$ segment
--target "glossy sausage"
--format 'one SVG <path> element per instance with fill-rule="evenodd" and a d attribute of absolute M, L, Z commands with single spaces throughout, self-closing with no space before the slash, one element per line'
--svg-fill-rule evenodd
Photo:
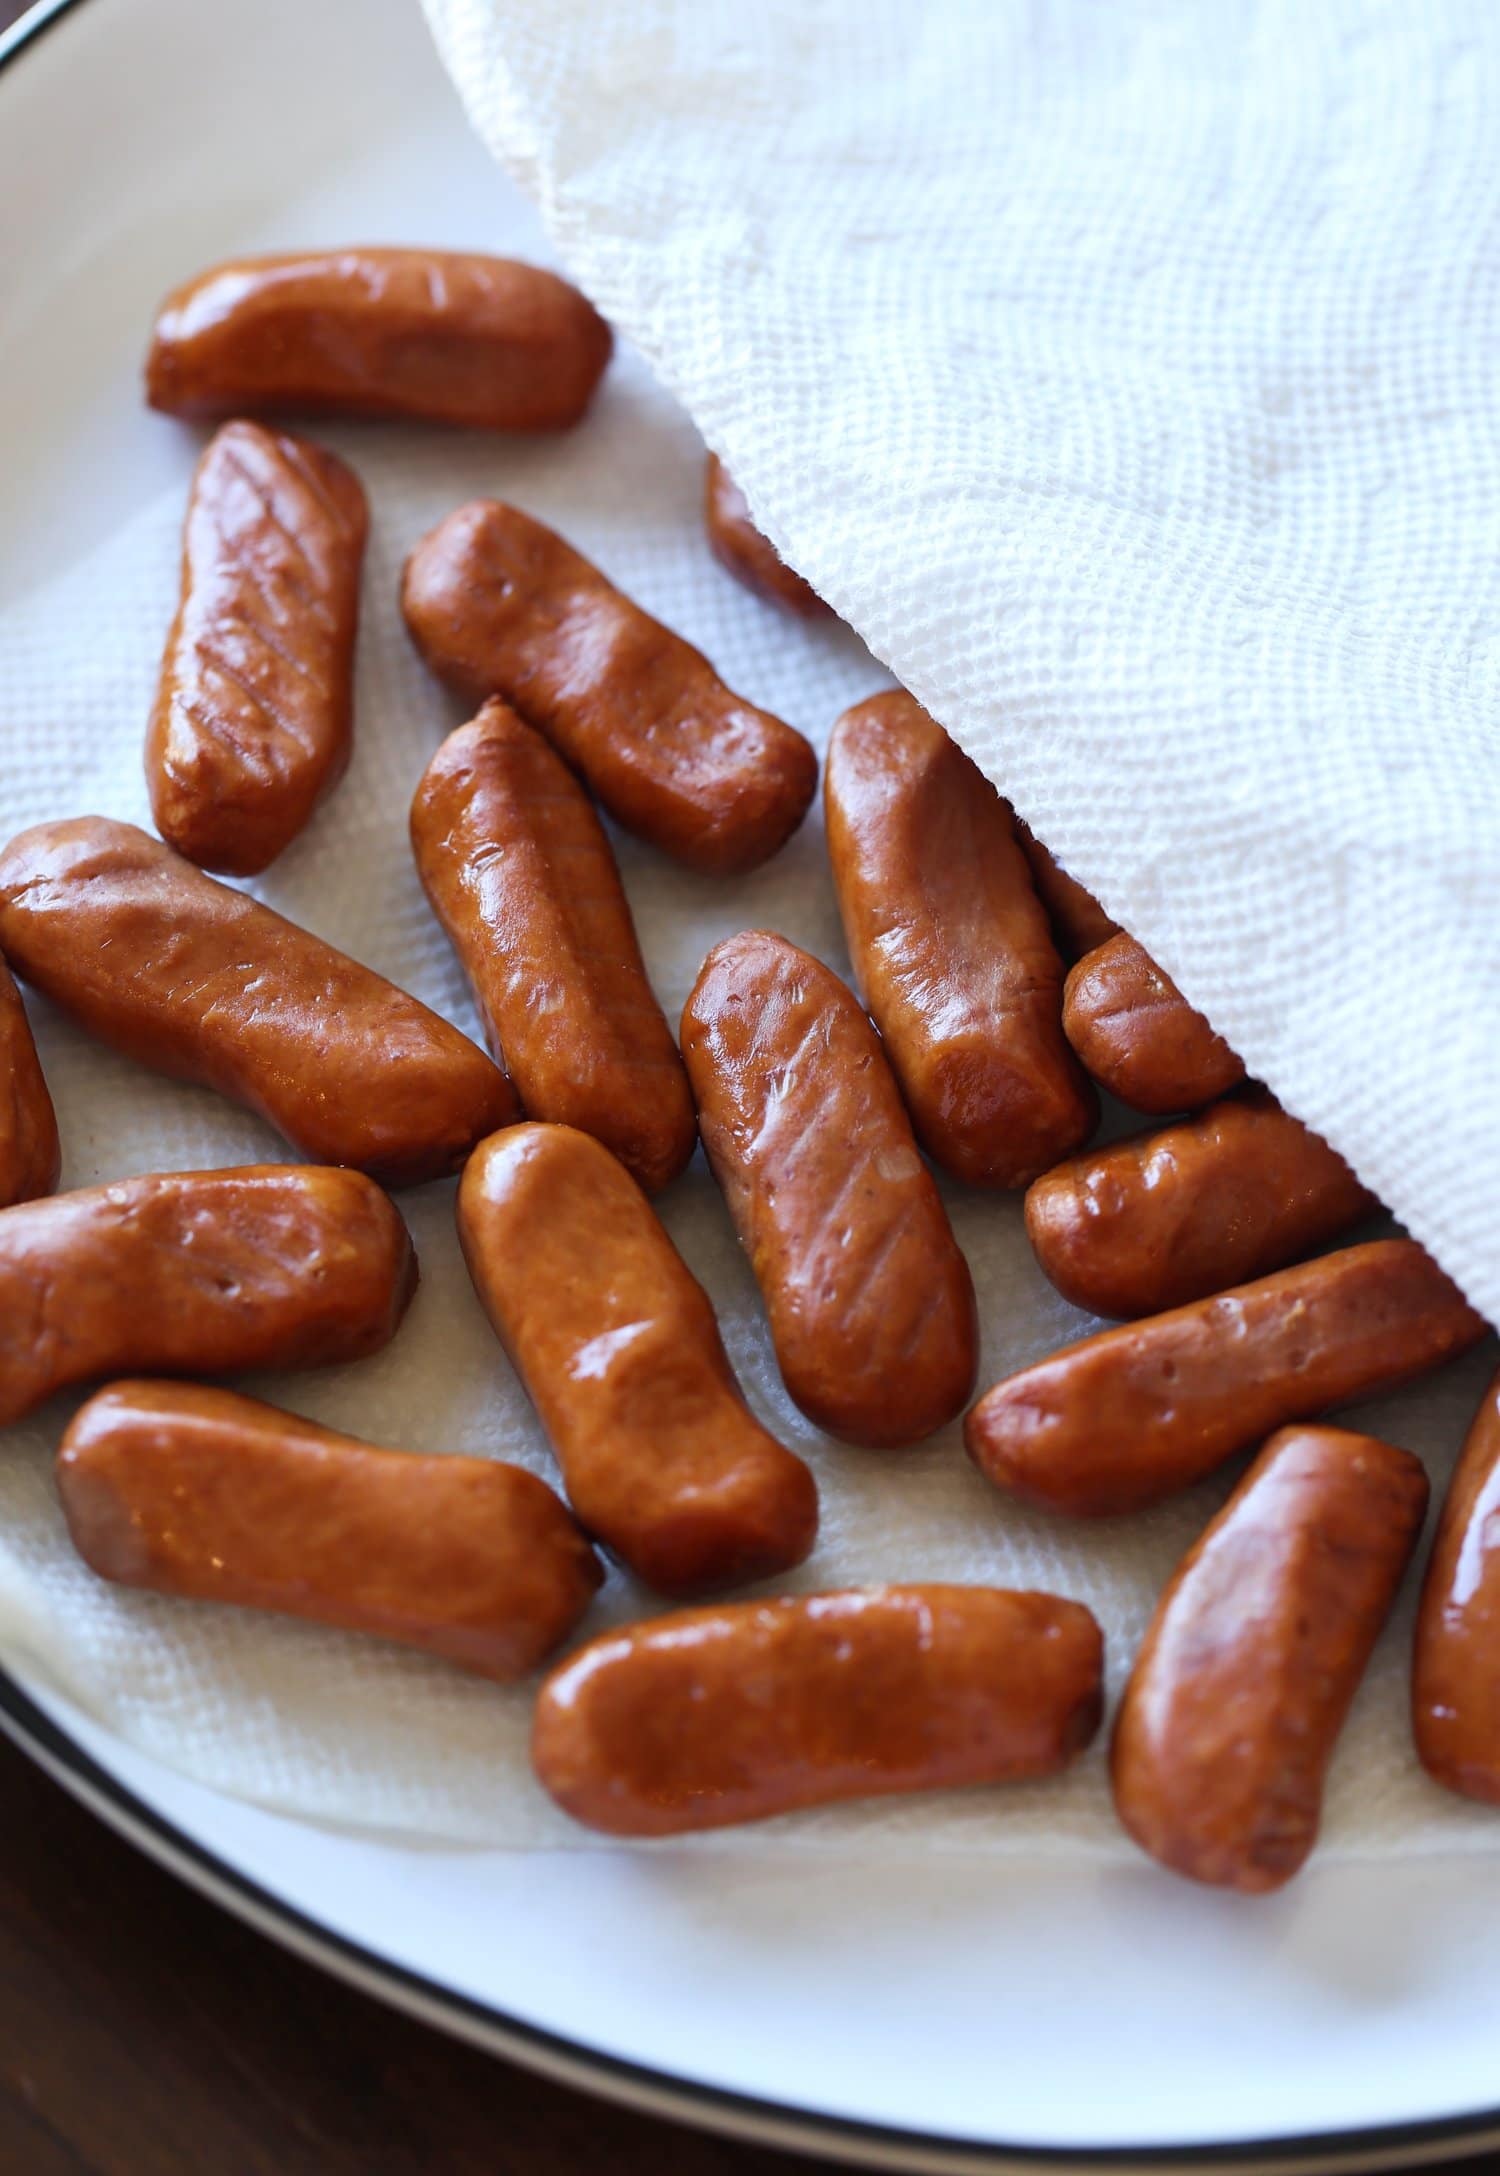
<path fill-rule="evenodd" d="M 1072 962 L 1098 948 L 1119 932 L 1120 927 L 1087 889 L 1066 872 L 1025 823 L 1015 817 L 1016 837 L 1029 865 L 1035 888 L 1051 920 L 1060 950 Z"/>
<path fill-rule="evenodd" d="M 751 519 L 746 499 L 717 455 L 708 454 L 705 471 L 704 518 L 708 541 L 716 559 L 735 580 L 760 598 L 803 618 L 829 617 L 830 609 L 805 580 L 786 564 Z"/>
<path fill-rule="evenodd" d="M 1221 1294 L 1076 1343 L 994 1386 L 970 1412 L 964 1433 L 971 1457 L 997 1486 L 1051 1509 L 1078 1515 L 1118 1514 L 1141 1508 L 1188 1486 L 1280 1425 L 1405 1382 L 1471 1346 L 1487 1328 L 1429 1256 L 1411 1240 L 1381 1240 L 1345 1249 Z"/>
<path fill-rule="evenodd" d="M 1500 1805 L 1500 1376 L 1490 1382 L 1470 1430 L 1444 1504 L 1427 1569 L 1417 1618 L 1412 1689 L 1413 1728 L 1418 1756 L 1436 1781 L 1465 1796 Z"/>
<path fill-rule="evenodd" d="M 243 413 L 290 412 L 401 418 L 485 429 L 532 431 L 567 428 L 581 418 L 610 357 L 613 339 L 606 323 L 573 286 L 541 268 L 488 256 L 421 249 L 351 248 L 239 259 L 215 266 L 171 292 L 157 316 L 146 367 L 147 398 L 151 406 L 177 415 L 214 419 Z"/>
<path fill-rule="evenodd" d="M 0 958 L 0 1209 L 52 1193 L 57 1184 L 62 1161 L 56 1118 L 21 995 L 4 960 Z"/>
<path fill-rule="evenodd" d="M 416 1283 L 416 1265 L 405 1224 L 381 1189 L 357 1172 L 311 1166 L 256 1165 L 130 1178 L 0 1211 L 0 1423 L 15 1420 L 67 1385 L 136 1370 L 208 1375 L 262 1368 L 290 1369 L 359 1360 L 381 1349 L 395 1332 Z"/>
<path fill-rule="evenodd" d="M 555 1669 L 541 1689 L 533 1725 L 533 1764 L 544 1787 L 572 1818 L 612 1835 L 657 1836 L 742 1823 L 841 1799 L 1020 1779 L 1053 1773 L 1093 1737 L 1101 1715 L 1102 1638 L 1093 1616 L 1081 1605 L 1046 1594 L 948 1585 L 896 1586 L 694 1610 L 599 1636 Z"/>
<path fill-rule="evenodd" d="M 1196 1108 L 1224 1094 L 1244 1078 L 1244 1065 L 1202 1015 L 1193 1009 L 1135 939 L 1121 933 L 1079 961 L 1066 978 L 1063 1018 L 1068 1040 L 1093 1078 L 1133 1109 L 1155 1116 Z"/>
<path fill-rule="evenodd" d="M 158 1072 L 203 1084 L 257 1112 L 311 1159 L 353 1165 L 390 1184 L 415 1183 L 457 1169 L 475 1141 L 516 1116 L 515 1098 L 503 1075 L 470 1040 L 402 990 L 241 892 L 219 884 L 133 825 L 87 817 L 29 829 L 0 853 L 0 946 L 20 973 L 103 1041 Z"/>
<path fill-rule="evenodd" d="M 527 1124 L 498 1135 L 474 1152 L 459 1187 L 459 1237 L 477 1294 L 542 1419 L 562 1471 L 570 1502 L 580 1522 L 648 1584 L 667 1594 L 693 1593 L 786 1570 L 807 1555 L 817 1527 L 817 1494 L 810 1471 L 753 1419 L 740 1394 L 722 1346 L 711 1302 L 684 1264 L 634 1180 L 599 1142 L 570 1128 Z"/>
<path fill-rule="evenodd" d="M 603 1141 L 649 1191 L 660 1189 L 681 1171 L 696 1146 L 696 1119 L 681 1059 L 646 975 L 627 901 L 607 838 L 587 797 L 556 753 L 503 704 L 492 699 L 476 719 L 445 739 L 420 783 L 410 814 L 413 848 L 424 888 L 470 979 L 495 1057 L 505 1066 L 530 1117 L 573 1125 Z"/>
<path fill-rule="evenodd" d="M 353 666 L 367 510 L 358 478 L 330 452 L 251 422 L 225 425 L 207 446 L 194 477 L 184 537 L 180 604 L 167 643 L 144 753 L 154 820 L 169 845 L 202 867 L 240 875 L 260 872 L 300 833 L 346 769 L 351 747 Z"/>
<path fill-rule="evenodd" d="M 1151 1857 L 1191 1879 L 1253 1894 L 1279 1888 L 1300 1869 L 1317 1839 L 1328 1762 L 1420 1532 L 1428 1495 L 1427 1477 L 1418 1459 L 1379 1440 L 1333 1428 L 1298 1427 L 1276 1433 L 1175 1575 L 1161 1600 L 1125 1693 L 1114 1732 L 1111 1767 L 1115 1804 L 1125 1828 Z"/>
<path fill-rule="evenodd" d="M 597 1558 L 555 1494 L 529 1471 L 491 1459 L 379 1449 L 253 1399 L 193 1385 L 128 1380 L 108 1387 L 82 1407 L 65 1433 L 57 1458 L 57 1483 L 72 1542 L 103 1579 L 172 1596 L 248 1606 L 393 1639 L 500 1680 L 523 1676 L 555 1648 L 580 1620 L 603 1577 Z"/>
<path fill-rule="evenodd" d="M 894 690 L 858 704 L 840 717 L 830 742 L 824 780 L 827 838 L 843 924 L 856 977 L 902 1090 L 918 1139 L 940 1165 L 971 1185 L 1021 1187 L 1088 1138 L 1098 1120 L 1098 1100 L 1061 1032 L 1063 969 L 1004 803 L 973 762 L 909 694 Z"/>
<path fill-rule="evenodd" d="M 641 610 L 564 540 L 516 508 L 480 499 L 458 509 L 418 544 L 407 564 L 401 598 L 408 629 L 429 667 L 464 698 L 477 702 L 497 693 L 549 739 L 618 823 L 693 868 L 715 875 L 747 871 L 773 855 L 802 821 L 816 786 L 817 760 L 804 738 L 780 720 L 732 695 L 699 652 Z"/>
<path fill-rule="evenodd" d="M 971 1390 L 977 1362 L 976 1310 L 971 1279 L 874 1030 L 849 990 L 821 963 L 774 933 L 750 932 L 727 940 L 710 951 L 682 1017 L 682 1048 L 698 1106 L 703 1144 L 760 1287 L 781 1373 L 791 1396 L 814 1423 L 851 1442 L 874 1447 L 903 1446 L 927 1436 L 958 1414 Z"/>
<path fill-rule="evenodd" d="M 1333 1148 L 1285 1112 L 1264 1090 L 1252 1090 L 1172 1126 L 1100 1147 L 1072 1158 L 1036 1181 L 1026 1195 L 1025 1227 L 1048 1280 L 1073 1304 L 1103 1316 L 1134 1317 L 1170 1309 L 1270 1272 L 1309 1254 L 1379 1206 Z"/>

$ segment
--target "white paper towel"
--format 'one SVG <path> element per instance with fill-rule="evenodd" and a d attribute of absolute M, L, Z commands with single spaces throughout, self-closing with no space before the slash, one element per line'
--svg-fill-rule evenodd
<path fill-rule="evenodd" d="M 424 0 L 438 43 L 480 134 L 536 199 L 572 271 L 681 397 L 786 553 L 998 780 L 1067 864 L 1145 943 L 1286 1102 L 1332 1138 L 1493 1320 L 1500 1320 L 1500 1164 L 1495 1138 L 1500 1025 L 1500 179 L 1500 49 L 1488 0 L 1319 0 L 758 0 Z"/>
<path fill-rule="evenodd" d="M 698 525 L 702 442 L 634 353 L 624 350 L 586 426 L 568 439 L 528 445 L 388 430 L 321 432 L 364 476 L 375 517 L 359 660 L 357 756 L 348 778 L 309 832 L 255 888 L 473 1030 L 477 1026 L 454 963 L 423 902 L 405 841 L 406 805 L 428 753 L 458 713 L 416 665 L 393 607 L 399 562 L 423 528 L 467 495 L 494 491 L 550 521 L 716 660 L 731 683 L 823 742 L 835 714 L 884 678 L 847 630 L 790 624 L 739 591 L 707 556 Z M 523 1848 L 586 1844 L 531 1784 L 524 1757 L 530 1690 L 500 1691 L 426 1658 L 314 1628 L 107 1589 L 72 1558 L 61 1529 L 48 1463 L 71 1400 L 7 1432 L 0 1468 L 0 1648 L 34 1661 L 132 1742 L 219 1787 L 315 1818 Z M 661 1204 L 668 1225 L 720 1307 L 730 1351 L 758 1413 L 817 1468 L 825 1518 L 819 1547 L 792 1587 L 923 1576 L 1046 1585 L 1089 1602 L 1105 1625 L 1115 1687 L 1166 1575 L 1229 1486 L 1228 1475 L 1146 1516 L 1101 1527 L 1052 1521 L 1004 1501 L 968 1467 L 955 1430 L 915 1452 L 872 1455 L 830 1444 L 796 1413 L 780 1388 L 752 1283 L 700 1159 Z M 139 746 L 175 588 L 181 504 L 152 506 L 90 559 L 0 617 L 0 709 L 10 823 L 95 809 L 145 820 Z M 335 1426 L 417 1448 L 497 1453 L 551 1471 L 538 1428 L 470 1293 L 453 1236 L 451 1184 L 400 1196 L 421 1253 L 424 1280 L 409 1321 L 387 1353 L 359 1367 L 247 1385 Z M 65 1182 L 279 1153 L 268 1131 L 209 1094 L 171 1085 L 99 1050 L 40 1004 L 32 1006 L 65 1137 Z M 800 1846 L 1129 1854 L 1109 1810 L 1099 1747 L 1068 1777 L 1043 1786 L 832 1810 L 745 1834 L 767 1852 Z M 674 1019 L 708 944 L 736 928 L 769 923 L 847 971 L 816 815 L 780 859 L 732 885 L 696 880 L 628 841 L 619 850 L 655 984 Z M 869 529 L 832 511 L 819 579 L 850 610 L 856 581 L 890 599 L 870 625 L 893 657 L 897 606 L 920 577 L 924 655 L 935 656 L 934 598 L 949 613 L 959 664 L 1021 619 L 999 608 L 1022 587 L 1013 534 L 992 576 L 971 565 L 950 597 L 952 557 L 933 514 L 979 486 L 972 460 L 948 463 L 896 518 Z M 1404 1713 L 1406 1615 L 1387 1635 L 1339 1756 L 1330 1806 L 1328 1854 L 1495 1846 L 1498 1825 L 1427 1786 L 1412 1761 Z M 947 1191 L 981 1293 L 986 1381 L 1090 1327 L 1043 1283 L 1023 1239 L 1017 1202 Z M 652 108 L 671 187 L 670 132 L 697 109 L 661 80 L 662 46 L 621 49 L 602 23 L 586 101 L 568 64 L 580 18 L 554 4 L 557 111 L 576 110 L 583 141 L 604 142 L 598 87 Z M 1480 1355 L 1361 1417 L 1447 1471 L 1490 1362 Z M 906 476 L 925 396 L 900 359 L 899 313 L 886 340 L 893 393 L 888 447 L 873 425 L 846 440 L 848 502 Z M 835 458 L 819 393 L 808 440 L 790 407 L 783 422 L 813 474 Z M 624 189 L 615 221 L 655 229 L 667 263 L 666 198 Z M 616 1573 L 586 1631 L 657 1606 Z M 761 175 L 816 151 L 827 132 L 814 115 L 806 140 L 776 125 Z M 722 335 L 750 382 L 770 363 L 734 313 Z M 536 253 L 530 220 L 519 201 L 493 245 Z M 725 127 L 740 109 L 734 47 L 718 61 Z M 711 50 L 696 43 L 709 9 L 684 18 L 682 63 Z M 1080 773 L 1061 760 L 1070 718 L 1057 693 L 1058 788 Z M 545 51 L 511 9 L 513 55 Z M 1179 868 L 1222 849 L 1210 826 Z M 1090 560 L 1068 558 L 1071 584 L 1093 579 Z M 1016 706 L 1018 748 L 1038 731 Z M 1027 667 L 1050 621 L 1040 606 Z M 1115 819 L 1111 854 L 1134 852 Z M 803 9 L 813 52 L 823 24 Z"/>

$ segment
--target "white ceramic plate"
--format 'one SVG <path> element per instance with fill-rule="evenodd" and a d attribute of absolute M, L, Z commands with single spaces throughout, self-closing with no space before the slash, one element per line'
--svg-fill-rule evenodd
<path fill-rule="evenodd" d="M 1402 2165 L 1500 2139 L 1500 1864 L 1471 1859 L 1313 1869 L 1288 1895 L 1253 1905 L 1191 1890 L 1148 1867 L 1092 1872 L 941 1856 L 873 1867 L 810 1858 L 611 1851 L 525 1854 L 419 1849 L 317 1830 L 215 1796 L 128 1749 L 19 1672 L 0 1678 L 0 1722 L 88 1805 L 175 1870 L 278 1939 L 424 2017 L 573 2082 L 702 2123 L 874 2164 L 938 2170 L 1099 2161 L 1293 2167 Z M 35 10 L 0 49 L 0 596 L 62 565 L 180 472 L 182 450 L 141 418 L 137 378 L 146 311 L 171 276 L 232 249 L 314 187 L 355 236 L 480 242 L 503 183 L 471 140 L 408 0 L 66 0 Z"/>

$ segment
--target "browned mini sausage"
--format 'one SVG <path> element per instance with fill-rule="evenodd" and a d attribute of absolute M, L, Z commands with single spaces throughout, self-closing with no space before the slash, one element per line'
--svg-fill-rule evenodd
<path fill-rule="evenodd" d="M 1075 1305 L 1104 1316 L 1133 1317 L 1169 1309 L 1272 1271 L 1311 1252 L 1379 1206 L 1333 1148 L 1281 1109 L 1265 1090 L 1252 1090 L 1167 1128 L 1112 1143 L 1074 1157 L 1037 1180 L 1026 1196 L 1026 1227 L 1038 1260 L 1052 1284 Z"/>
<path fill-rule="evenodd" d="M 247 1397 L 193 1385 L 128 1380 L 111 1385 L 82 1407 L 65 1433 L 57 1458 L 58 1487 L 73 1544 L 95 1572 L 109 1580 L 174 1596 L 253 1607 L 387 1637 L 503 1681 L 524 1675 L 556 1647 L 580 1620 L 603 1577 L 597 1558 L 555 1494 L 529 1471 L 490 1459 L 381 1449 Z"/>
<path fill-rule="evenodd" d="M 60 1174 L 61 1152 L 56 1118 L 21 995 L 4 960 L 0 958 L 0 1208 L 52 1193 Z"/>
<path fill-rule="evenodd" d="M 851 961 L 923 1146 L 942 1167 L 975 1186 L 1021 1186 L 1088 1138 L 1098 1120 L 1098 1100 L 1061 1032 L 1063 969 L 1004 804 L 975 764 L 909 694 L 894 690 L 856 705 L 839 719 L 829 744 L 824 785 L 828 845 Z"/>
<path fill-rule="evenodd" d="M 436 676 L 472 702 L 498 694 L 548 737 L 619 824 L 694 868 L 713 875 L 744 872 L 772 856 L 802 821 L 816 786 L 817 760 L 805 739 L 782 721 L 732 695 L 700 652 L 646 614 L 560 537 L 516 508 L 480 499 L 458 509 L 418 544 L 406 566 L 401 603 L 413 641 Z"/>
<path fill-rule="evenodd" d="M 946 1585 L 885 1587 L 686 1611 L 598 1637 L 553 1671 L 538 1696 L 532 1743 L 533 1764 L 544 1787 L 574 1819 L 610 1834 L 648 1836 L 727 1826 L 836 1800 L 1035 1777 L 1061 1769 L 1094 1735 L 1101 1716 L 1102 1637 L 1088 1609 L 1048 1594 Z"/>
<path fill-rule="evenodd" d="M 971 1457 L 994 1484 L 1048 1508 L 1083 1516 L 1129 1512 L 1186 1487 L 1275 1428 L 1411 1379 L 1479 1341 L 1487 1326 L 1428 1255 L 1411 1240 L 1383 1240 L 1351 1247 L 1216 1296 L 1076 1343 L 995 1385 L 969 1413 L 964 1435 Z"/>
<path fill-rule="evenodd" d="M 1036 891 L 1049 915 L 1063 955 L 1073 961 L 1103 945 L 1119 931 L 1120 925 L 1109 916 L 1097 900 L 1056 862 L 1055 858 L 1022 820 L 1015 818 L 1017 840 L 1028 861 Z"/>
<path fill-rule="evenodd" d="M 312 1166 L 256 1165 L 130 1178 L 0 1211 L 0 1423 L 13 1421 L 68 1385 L 134 1370 L 201 1375 L 265 1368 L 291 1369 L 356 1360 L 380 1350 L 392 1337 L 416 1284 L 416 1265 L 405 1224 L 381 1189 L 357 1172 Z"/>
<path fill-rule="evenodd" d="M 1500 1805 L 1500 1376 L 1491 1380 L 1470 1430 L 1444 1504 L 1427 1569 L 1417 1618 L 1412 1691 L 1413 1726 L 1418 1756 L 1436 1781 L 1465 1796 Z"/>
<path fill-rule="evenodd" d="M 717 560 L 733 578 L 760 598 L 804 618 L 829 617 L 830 609 L 805 580 L 786 564 L 751 519 L 746 499 L 717 455 L 708 454 L 705 472 L 704 517 L 708 542 Z"/>
<path fill-rule="evenodd" d="M 89 816 L 25 831 L 0 853 L 0 946 L 19 972 L 102 1040 L 161 1073 L 206 1085 L 259 1113 L 312 1159 L 353 1165 L 390 1184 L 415 1183 L 457 1169 L 476 1140 L 518 1115 L 506 1078 L 474 1044 L 410 995 L 239 891 L 218 883 L 134 826 Z"/>
<path fill-rule="evenodd" d="M 1068 1039 L 1092 1077 L 1130 1107 L 1153 1116 L 1196 1108 L 1222 1095 L 1244 1078 L 1245 1066 L 1133 938 L 1121 933 L 1079 961 L 1066 978 L 1063 1020 Z"/>
<path fill-rule="evenodd" d="M 1301 1868 L 1317 1838 L 1328 1762 L 1420 1532 L 1428 1495 L 1427 1476 L 1415 1456 L 1376 1439 L 1333 1428 L 1298 1427 L 1275 1434 L 1167 1586 L 1141 1650 L 1116 1720 L 1111 1761 L 1115 1803 L 1123 1825 L 1148 1854 L 1189 1878 L 1253 1894 L 1279 1888 Z"/>
<path fill-rule="evenodd" d="M 146 743 L 146 770 L 155 821 L 165 840 L 200 866 L 240 875 L 259 873 L 297 836 L 346 770 L 351 745 L 353 659 L 368 510 L 358 478 L 330 452 L 251 422 L 224 425 L 207 447 L 195 473 L 184 536 L 181 600 L 168 640 Z"/>
<path fill-rule="evenodd" d="M 956 1416 L 971 1390 L 978 1359 L 973 1285 L 874 1031 L 852 994 L 826 966 L 776 934 L 760 931 L 732 937 L 710 951 L 682 1017 L 682 1048 L 698 1106 L 703 1144 L 760 1287 L 781 1372 L 790 1395 L 814 1423 L 851 1442 L 883 1448 L 916 1442 Z"/>
<path fill-rule="evenodd" d="M 817 1528 L 817 1493 L 810 1471 L 752 1417 L 735 1384 L 709 1299 L 677 1253 L 634 1180 L 597 1140 L 567 1127 L 525 1124 L 481 1144 L 465 1170 L 458 1196 L 459 1236 L 476 1290 L 550 1437 L 573 1509 L 582 1524 L 650 1585 L 667 1594 L 686 1594 L 784 1571 L 807 1556 Z"/>
<path fill-rule="evenodd" d="M 424 887 L 473 987 L 494 1053 L 509 1073 L 530 1116 L 575 1126 L 604 1142 L 648 1190 L 658 1190 L 683 1170 L 696 1144 L 696 1118 L 683 1064 L 646 975 L 627 901 L 607 838 L 584 792 L 557 755 L 501 702 L 492 699 L 476 719 L 445 739 L 421 781 L 410 812 L 413 847 Z"/>
<path fill-rule="evenodd" d="M 406 418 L 474 428 L 530 431 L 566 428 L 581 418 L 612 352 L 611 331 L 586 298 L 567 282 L 540 268 L 494 257 L 423 249 L 350 248 L 234 260 L 215 266 L 170 293 L 158 314 L 146 367 L 147 398 L 153 407 L 178 415 L 212 419 L 245 412 L 295 412 Z"/>

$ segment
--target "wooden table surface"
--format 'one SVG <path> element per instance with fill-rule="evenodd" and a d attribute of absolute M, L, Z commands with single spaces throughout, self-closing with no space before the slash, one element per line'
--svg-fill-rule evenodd
<path fill-rule="evenodd" d="M 198 1897 L 106 1830 L 9 1745 L 0 1740 L 0 2171 L 5 2176 L 625 2176 L 811 2176 L 829 2164 L 741 2145 L 609 2107 L 443 2038 L 295 1960 Z M 1500 2176 L 1500 2155 L 1461 2164 L 1473 2176 Z M 0 0 L 0 30 L 23 11 L 18 0 Z"/>
<path fill-rule="evenodd" d="M 12 1747 L 0 1740 L 0 2171 L 5 2176 L 819 2176 L 830 2164 L 721 2140 L 599 2103 L 444 2038 L 293 1959 L 177 1882 L 98 1823 Z M 1500 2155 L 1463 2163 L 1470 2176 L 1500 2176 Z"/>
<path fill-rule="evenodd" d="M 0 1741 L 0 2170 L 7 2176 L 586 2176 L 813 2176 L 827 2164 L 730 2143 L 620 2110 L 550 2084 L 412 2022 L 287 1955 L 181 1885 L 103 1827 L 9 1745 Z"/>

